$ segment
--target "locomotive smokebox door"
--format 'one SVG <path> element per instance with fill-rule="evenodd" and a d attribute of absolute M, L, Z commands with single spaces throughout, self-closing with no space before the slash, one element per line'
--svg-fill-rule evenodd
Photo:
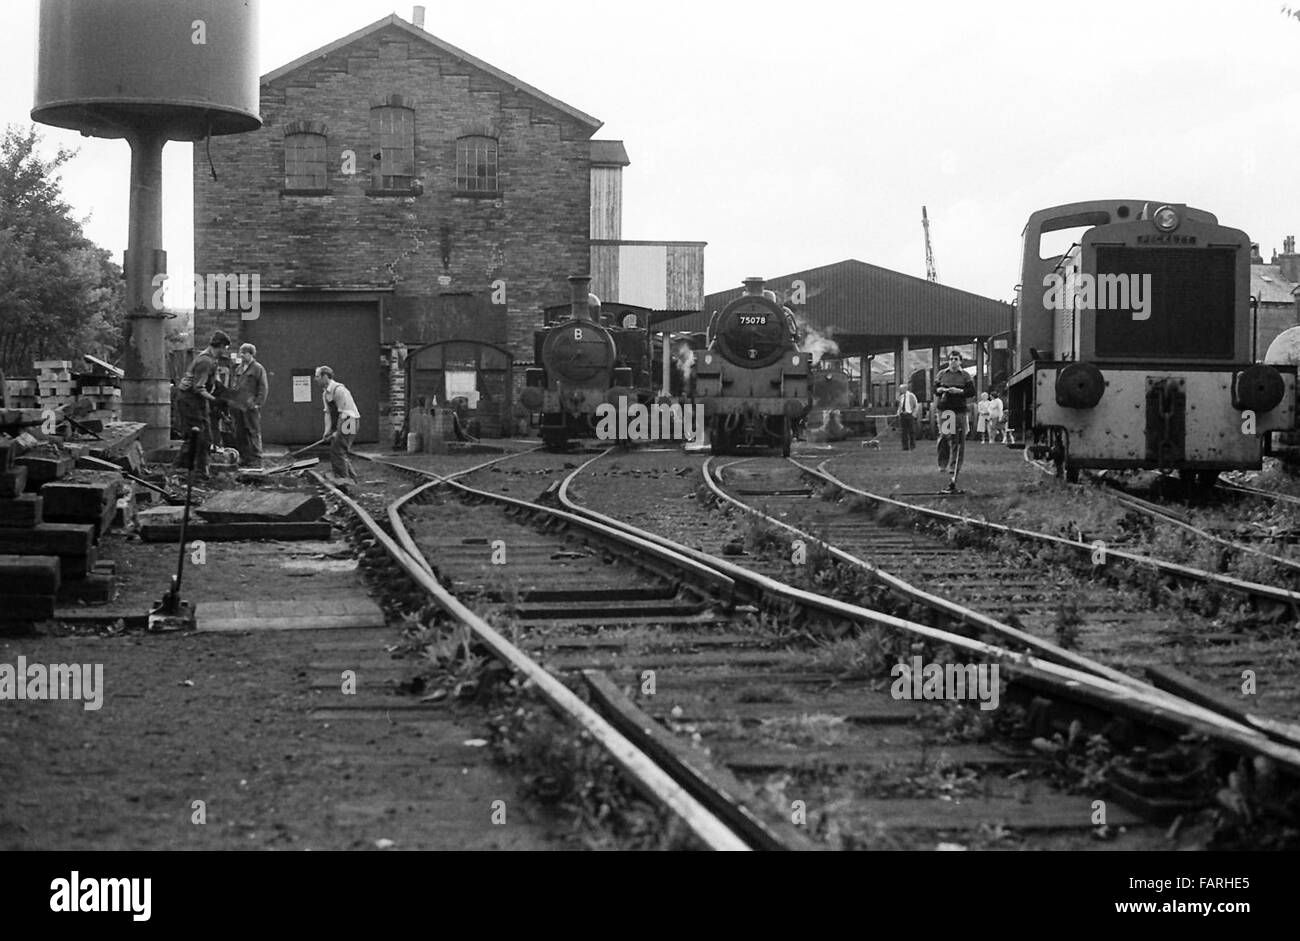
<path fill-rule="evenodd" d="M 1146 457 L 1161 469 L 1186 460 L 1186 403 L 1185 380 L 1181 378 L 1147 376 L 1145 402 L 1146 410 Z"/>

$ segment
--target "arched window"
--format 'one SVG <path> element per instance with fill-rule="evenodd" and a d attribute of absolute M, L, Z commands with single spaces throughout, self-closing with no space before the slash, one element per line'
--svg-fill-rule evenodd
<path fill-rule="evenodd" d="M 414 112 L 411 108 L 398 104 L 388 104 L 371 108 L 371 128 L 373 145 L 372 160 L 372 184 L 375 190 L 390 192 L 411 190 L 414 177 Z"/>
<path fill-rule="evenodd" d="M 285 135 L 285 189 L 292 191 L 325 191 L 328 187 L 326 164 L 326 138 L 323 134 L 311 132 L 296 132 Z"/>
<path fill-rule="evenodd" d="M 498 141 L 490 137 L 474 135 L 462 137 L 457 140 L 456 176 L 456 188 L 458 192 L 477 193 L 495 193 L 499 191 L 498 163 Z"/>

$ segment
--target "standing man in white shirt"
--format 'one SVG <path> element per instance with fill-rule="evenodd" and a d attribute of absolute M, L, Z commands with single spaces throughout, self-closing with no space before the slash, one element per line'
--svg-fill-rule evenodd
<path fill-rule="evenodd" d="M 918 405 L 918 398 L 909 388 L 904 387 L 898 398 L 897 416 L 901 435 L 902 450 L 915 450 L 915 418 Z"/>
<path fill-rule="evenodd" d="M 332 469 L 336 478 L 345 478 L 354 481 L 359 480 L 350 463 L 351 447 L 359 427 L 360 414 L 350 391 L 341 383 L 335 380 L 333 370 L 327 366 L 320 366 L 315 371 L 315 381 L 323 391 L 322 398 L 324 410 L 325 436 L 330 437 L 330 456 Z"/>

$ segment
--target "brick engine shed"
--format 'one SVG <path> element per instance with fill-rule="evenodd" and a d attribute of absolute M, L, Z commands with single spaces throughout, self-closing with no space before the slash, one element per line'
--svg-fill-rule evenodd
<path fill-rule="evenodd" d="M 514 357 L 509 368 L 474 373 L 468 361 L 456 381 L 476 385 L 485 435 L 506 429 L 543 309 L 568 298 L 567 276 L 590 269 L 593 164 L 610 142 L 591 142 L 601 122 L 392 15 L 286 65 L 261 78 L 261 131 L 210 140 L 212 174 L 206 145 L 194 147 L 195 270 L 197 279 L 257 274 L 261 282 L 258 309 L 211 291 L 195 300 L 195 346 L 202 346 L 213 329 L 224 329 L 235 342 L 254 342 L 272 387 L 264 413 L 264 436 L 273 443 L 307 443 L 320 435 L 319 392 L 309 383 L 313 367 L 326 363 L 353 392 L 362 412 L 360 442 L 388 442 L 404 422 L 404 366 L 408 349 L 461 339 L 490 345 Z"/>

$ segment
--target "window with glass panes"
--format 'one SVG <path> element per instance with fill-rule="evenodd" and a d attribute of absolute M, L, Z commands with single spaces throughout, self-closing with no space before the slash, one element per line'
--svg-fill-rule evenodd
<path fill-rule="evenodd" d="M 371 109 L 371 124 L 374 153 L 379 158 L 373 162 L 373 185 L 376 190 L 403 191 L 410 189 L 414 175 L 414 113 L 410 108 L 395 106 L 384 106 Z"/>
<path fill-rule="evenodd" d="M 479 136 L 461 137 L 457 142 L 457 190 L 463 192 L 495 192 L 499 191 L 498 168 L 498 142 L 494 138 Z"/>
<path fill-rule="evenodd" d="M 323 190 L 327 188 L 326 160 L 326 139 L 324 135 L 313 133 L 294 133 L 285 136 L 285 188 L 289 190 Z"/>

